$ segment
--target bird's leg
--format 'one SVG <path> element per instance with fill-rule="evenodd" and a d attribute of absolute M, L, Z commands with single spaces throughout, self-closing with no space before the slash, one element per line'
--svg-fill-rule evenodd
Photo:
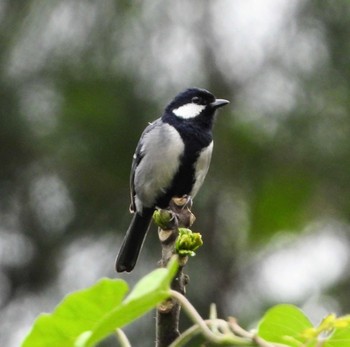
<path fill-rule="evenodd" d="M 172 198 L 172 202 L 177 206 L 182 208 L 183 209 L 187 208 L 187 209 L 191 210 L 193 203 L 192 197 L 189 195 L 184 195 L 181 197 L 174 197 Z M 171 207 L 171 202 L 170 205 Z"/>
<path fill-rule="evenodd" d="M 158 232 L 161 243 L 170 243 L 174 241 L 178 235 L 178 228 L 183 227 L 187 228 L 191 227 L 195 220 L 195 217 L 190 210 L 192 206 L 192 197 L 186 195 L 182 197 L 174 197 L 171 201 L 168 209 L 159 209 L 154 212 L 153 218 L 155 222 L 159 228 Z M 166 262 L 162 265 L 166 266 Z"/>
<path fill-rule="evenodd" d="M 179 226 L 187 228 L 190 228 L 194 222 L 195 221 L 195 217 L 191 211 L 193 201 L 192 200 L 191 196 L 187 195 L 185 195 L 181 197 L 176 197 L 172 198 L 172 199 L 169 206 L 171 210 L 175 213 L 177 217 L 179 222 Z"/>

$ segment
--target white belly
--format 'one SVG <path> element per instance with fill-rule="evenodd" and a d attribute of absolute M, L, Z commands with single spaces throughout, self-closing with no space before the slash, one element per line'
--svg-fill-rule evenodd
<path fill-rule="evenodd" d="M 213 147 L 213 140 L 201 153 L 197 161 L 195 168 L 196 176 L 196 180 L 194 185 L 190 194 L 192 198 L 195 196 L 202 185 L 208 171 L 211 159 Z"/>

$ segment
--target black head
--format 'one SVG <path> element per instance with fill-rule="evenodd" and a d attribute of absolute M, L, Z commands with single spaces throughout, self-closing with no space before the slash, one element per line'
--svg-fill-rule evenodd
<path fill-rule="evenodd" d="M 193 119 L 207 117 L 212 118 L 214 115 L 216 110 L 221 107 L 229 103 L 229 101 L 222 99 L 216 99 L 215 96 L 208 91 L 204 89 L 195 88 L 191 88 L 182 92 L 176 96 L 173 100 L 166 108 L 166 114 L 174 116 L 180 119 Z"/>

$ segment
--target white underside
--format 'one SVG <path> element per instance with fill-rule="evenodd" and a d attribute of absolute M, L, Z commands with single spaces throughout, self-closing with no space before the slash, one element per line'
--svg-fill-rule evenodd
<path fill-rule="evenodd" d="M 213 141 L 204 149 L 203 149 L 196 163 L 195 169 L 196 175 L 196 180 L 190 195 L 194 198 L 203 183 L 209 168 L 210 163 L 212 154 L 213 146 Z"/>

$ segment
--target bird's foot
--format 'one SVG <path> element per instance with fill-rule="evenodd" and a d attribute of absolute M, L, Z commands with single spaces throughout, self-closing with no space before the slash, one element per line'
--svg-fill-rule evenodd
<path fill-rule="evenodd" d="M 185 227 L 191 227 L 195 220 L 195 216 L 192 214 L 191 210 L 192 204 L 192 200 L 191 196 L 187 195 L 185 195 L 181 197 L 173 197 L 170 203 L 170 209 L 176 214 L 177 218 L 179 221 L 179 225 L 181 225 Z"/>
<path fill-rule="evenodd" d="M 172 198 L 172 202 L 173 202 L 175 206 L 180 208 L 183 209 L 187 208 L 187 209 L 191 210 L 193 203 L 192 197 L 189 195 L 184 195 L 181 197 L 176 197 Z"/>

